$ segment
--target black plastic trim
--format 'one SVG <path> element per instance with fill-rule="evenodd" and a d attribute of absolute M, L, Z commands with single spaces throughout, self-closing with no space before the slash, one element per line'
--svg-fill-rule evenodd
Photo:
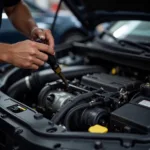
<path fill-rule="evenodd" d="M 78 43 L 76 42 L 72 45 L 74 45 L 74 52 L 89 56 L 96 57 L 94 58 L 99 58 L 110 61 L 111 62 L 118 63 L 123 65 L 132 67 L 144 70 L 150 71 L 150 58 L 147 52 L 136 50 L 137 51 L 131 49 L 131 51 L 130 52 L 128 48 L 126 48 L 127 50 L 125 53 L 125 48 L 123 52 L 122 49 L 124 49 L 119 47 L 115 44 L 110 45 L 112 44 L 107 43 L 108 46 L 99 43 L 99 46 L 95 46 L 94 43 L 91 42 L 90 46 L 86 43 Z M 119 49 L 121 50 L 116 50 Z"/>
<path fill-rule="evenodd" d="M 4 133 L 8 135 L 12 138 L 17 141 L 17 143 L 21 150 L 27 149 L 32 150 L 32 149 L 41 150 L 56 149 L 56 147 L 58 148 L 72 150 L 72 146 L 76 150 L 92 150 L 99 145 L 100 142 L 100 146 L 102 149 L 109 150 L 115 149 L 118 150 L 122 150 L 126 148 L 129 148 L 133 150 L 141 149 L 144 150 L 148 149 L 150 145 L 150 136 L 148 135 L 121 134 L 112 133 L 104 134 L 95 134 L 76 132 L 67 132 L 62 126 L 58 126 L 49 121 L 43 117 L 39 119 L 34 118 L 35 114 L 34 111 L 28 110 L 18 114 L 15 114 L 6 108 L 12 105 L 17 104 L 17 101 L 15 101 L 11 98 L 4 94 L 5 93 L 0 92 L 0 101 L 1 99 L 0 108 L 0 128 Z M 26 105 L 22 104 L 22 107 L 23 105 L 26 109 Z M 53 131 L 53 133 L 49 132 L 46 131 Z"/>

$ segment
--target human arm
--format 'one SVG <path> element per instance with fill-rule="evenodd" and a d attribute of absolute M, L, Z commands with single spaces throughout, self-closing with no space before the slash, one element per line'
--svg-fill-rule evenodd
<path fill-rule="evenodd" d="M 27 5 L 21 0 L 22 1 L 17 0 L 20 1 L 17 4 L 10 7 L 5 7 L 5 11 L 12 23 L 17 29 L 29 38 L 32 39 L 39 38 L 48 40 L 50 48 L 53 50 L 53 55 L 54 53 L 54 40 L 52 35 L 50 31 L 51 30 L 45 30 L 39 29 L 34 20 L 29 10 Z M 7 3 L 8 0 L 6 0 Z"/>
<path fill-rule="evenodd" d="M 48 53 L 52 53 L 52 50 L 48 48 L 50 47 L 47 45 L 43 44 L 28 40 L 22 42 L 20 42 L 13 44 L 6 44 L 0 43 L 0 62 L 6 62 L 14 65 L 14 66 L 26 69 L 32 69 L 36 70 L 41 66 L 43 65 L 46 60 L 47 62 L 48 57 L 44 52 Z"/>

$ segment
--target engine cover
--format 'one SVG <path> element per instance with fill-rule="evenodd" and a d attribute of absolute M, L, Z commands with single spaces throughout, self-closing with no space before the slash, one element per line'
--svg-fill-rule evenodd
<path fill-rule="evenodd" d="M 112 111 L 111 118 L 111 128 L 115 129 L 114 128 L 115 126 L 116 130 L 124 132 L 141 133 L 145 134 L 150 132 L 150 99 L 145 97 L 141 97 L 143 96 L 139 97 L 127 104 L 121 107 L 113 112 Z"/>
<path fill-rule="evenodd" d="M 100 87 L 104 88 L 104 90 L 113 92 L 118 91 L 122 88 L 124 88 L 126 90 L 132 90 L 137 88 L 138 86 L 139 88 L 140 82 L 136 80 L 132 80 L 124 77 L 109 75 L 110 74 L 100 73 L 102 74 L 95 73 L 95 74 L 83 76 L 81 82 L 81 84 L 89 86 L 95 88 L 100 88 Z"/>

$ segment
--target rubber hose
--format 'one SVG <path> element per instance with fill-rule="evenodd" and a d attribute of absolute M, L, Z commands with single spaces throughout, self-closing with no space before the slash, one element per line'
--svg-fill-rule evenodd
<path fill-rule="evenodd" d="M 102 104 L 102 102 L 95 102 L 91 104 L 89 103 L 87 103 L 81 104 L 71 109 L 67 114 L 65 118 L 64 124 L 68 131 L 70 131 L 70 124 L 69 126 L 70 120 L 71 118 L 74 113 L 79 110 L 89 108 L 96 106 L 100 104 Z"/>
<path fill-rule="evenodd" d="M 18 81 L 11 86 L 10 87 L 7 91 L 7 93 L 10 97 L 17 98 L 19 94 L 20 95 L 28 91 L 32 91 L 33 90 L 39 92 L 44 85 L 49 82 L 55 81 L 56 80 L 60 78 L 50 69 L 48 69 L 46 70 L 34 73 L 30 76 L 28 76 Z M 74 67 L 69 67 L 62 69 L 62 71 L 66 77 L 67 79 L 71 79 L 75 77 L 79 77 L 86 74 L 91 73 L 101 73 L 103 71 L 104 73 L 104 69 L 102 67 L 96 66 L 72 66 Z M 28 80 L 28 85 L 27 83 Z"/>
<path fill-rule="evenodd" d="M 18 68 L 15 67 L 11 69 L 5 73 L 2 74 L 0 88 L 1 88 L 3 92 L 7 92 L 7 91 L 9 87 L 9 86 L 13 84 L 21 78 L 25 77 L 26 75 L 27 77 L 28 72 L 25 70 Z"/>
<path fill-rule="evenodd" d="M 17 99 L 17 97 L 28 91 L 29 91 L 28 87 L 27 87 L 25 79 L 24 78 L 20 80 L 15 83 L 11 86 L 11 89 L 10 87 L 7 93 L 9 96 L 15 99 Z"/>
<path fill-rule="evenodd" d="M 82 94 L 76 97 L 72 100 L 73 101 L 63 106 L 58 113 L 54 116 L 53 116 L 51 120 L 55 123 L 58 124 L 60 121 L 68 111 L 78 103 L 86 99 L 91 97 L 100 91 L 102 90 L 100 89 L 92 91 L 91 91 L 87 93 Z"/>
<path fill-rule="evenodd" d="M 62 68 L 62 72 L 63 72 L 67 79 L 71 79 L 75 77 L 77 78 L 83 75 L 94 73 L 98 73 L 105 72 L 105 71 L 102 67 L 96 66 L 72 66 L 70 67 Z M 59 78 L 51 69 L 47 69 L 47 70 L 39 72 L 38 77 L 39 75 L 39 79 L 38 80 L 40 81 L 41 87 L 42 88 L 47 82 L 52 81 L 59 79 Z"/>

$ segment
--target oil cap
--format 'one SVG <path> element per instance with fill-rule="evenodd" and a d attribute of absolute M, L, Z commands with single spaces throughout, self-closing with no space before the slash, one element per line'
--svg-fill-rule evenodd
<path fill-rule="evenodd" d="M 97 124 L 95 125 L 90 127 L 88 130 L 90 133 L 98 133 L 103 134 L 108 132 L 108 128 Z"/>

